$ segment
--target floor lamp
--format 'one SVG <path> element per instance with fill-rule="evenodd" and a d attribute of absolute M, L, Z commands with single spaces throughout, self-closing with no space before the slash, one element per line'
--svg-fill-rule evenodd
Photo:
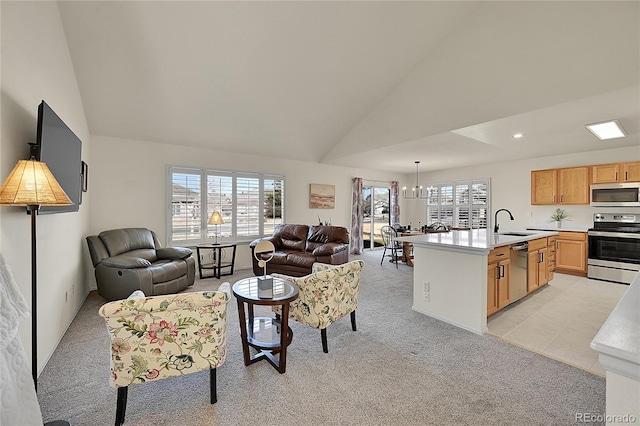
<path fill-rule="evenodd" d="M 37 273 L 36 250 L 36 215 L 40 206 L 63 206 L 73 204 L 44 162 L 32 160 L 20 160 L 0 188 L 0 205 L 11 206 L 26 206 L 31 218 L 31 271 L 32 285 L 31 289 L 32 299 L 32 374 L 34 385 L 37 391 L 37 372 L 38 368 L 37 357 Z"/>

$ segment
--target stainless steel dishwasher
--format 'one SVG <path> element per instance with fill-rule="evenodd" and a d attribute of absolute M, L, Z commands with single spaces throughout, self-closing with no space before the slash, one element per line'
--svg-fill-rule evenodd
<path fill-rule="evenodd" d="M 527 276 L 528 242 L 521 243 L 513 244 L 510 247 L 510 257 L 511 263 L 509 283 L 509 297 L 510 303 L 512 303 L 527 295 Z"/>

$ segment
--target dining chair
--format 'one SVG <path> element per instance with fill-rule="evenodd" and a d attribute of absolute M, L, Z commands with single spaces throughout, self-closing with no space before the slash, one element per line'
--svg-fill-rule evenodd
<path fill-rule="evenodd" d="M 397 234 L 396 230 L 390 226 L 383 226 L 380 230 L 384 245 L 384 249 L 380 264 L 382 264 L 386 255 L 387 250 L 389 250 L 391 254 L 390 255 L 396 266 L 398 269 L 398 258 L 402 256 L 403 250 L 402 243 L 396 240 Z"/>

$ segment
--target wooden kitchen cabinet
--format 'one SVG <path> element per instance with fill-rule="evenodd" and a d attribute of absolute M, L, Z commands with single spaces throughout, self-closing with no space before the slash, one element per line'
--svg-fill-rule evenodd
<path fill-rule="evenodd" d="M 488 256 L 487 279 L 487 316 L 492 315 L 508 305 L 510 301 L 509 296 L 510 259 L 509 246 L 504 246 L 493 249 Z"/>
<path fill-rule="evenodd" d="M 631 162 L 627 163 L 623 163 L 623 171 L 622 169 L 623 174 L 624 182 L 640 182 L 640 162 Z"/>
<path fill-rule="evenodd" d="M 558 176 L 559 204 L 589 204 L 590 200 L 589 175 L 589 167 L 585 166 L 583 167 L 579 167 L 559 169 Z"/>
<path fill-rule="evenodd" d="M 557 172 L 556 168 L 551 170 L 536 170 L 531 172 L 531 205 L 551 205 L 556 204 L 557 192 Z"/>
<path fill-rule="evenodd" d="M 541 239 L 530 240 L 528 244 L 528 251 L 527 255 L 528 259 L 527 266 L 527 292 L 532 292 L 547 284 L 549 280 L 548 275 L 549 270 L 548 263 L 548 245 L 547 238 L 539 238 Z"/>
<path fill-rule="evenodd" d="M 595 165 L 591 166 L 592 172 L 592 183 L 596 184 L 601 183 L 615 183 L 636 182 L 640 182 L 640 162 L 628 162 L 624 163 L 619 163 Z"/>
<path fill-rule="evenodd" d="M 556 238 L 555 272 L 564 273 L 583 276 L 587 276 L 587 234 L 583 232 L 575 232 L 561 231 Z"/>
<path fill-rule="evenodd" d="M 590 172 L 588 166 L 545 170 L 535 170 L 531 172 L 531 205 L 582 204 L 589 204 L 589 196 Z"/>
<path fill-rule="evenodd" d="M 556 252 L 556 236 L 551 236 L 547 238 L 547 250 L 548 282 L 552 281 L 554 277 L 555 264 Z"/>

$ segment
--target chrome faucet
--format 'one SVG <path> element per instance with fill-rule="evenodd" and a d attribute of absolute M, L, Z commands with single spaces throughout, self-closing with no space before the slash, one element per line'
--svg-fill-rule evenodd
<path fill-rule="evenodd" d="M 499 226 L 497 222 L 497 216 L 500 211 L 505 211 L 509 214 L 510 220 L 514 221 L 514 218 L 510 211 L 506 209 L 500 209 L 496 211 L 494 217 L 494 233 L 498 233 L 499 229 Z"/>

